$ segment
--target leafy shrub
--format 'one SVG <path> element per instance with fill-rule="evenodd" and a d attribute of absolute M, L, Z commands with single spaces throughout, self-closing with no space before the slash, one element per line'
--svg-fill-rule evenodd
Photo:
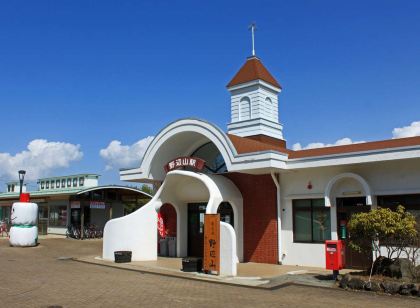
<path fill-rule="evenodd" d="M 368 212 L 358 213 L 353 214 L 348 224 L 348 228 L 350 237 L 349 247 L 359 252 L 366 252 L 368 253 L 372 251 L 372 243 L 378 240 L 380 245 L 387 248 L 388 258 L 392 258 L 395 252 L 397 259 L 407 247 L 413 247 L 418 240 L 418 232 L 416 229 L 416 221 L 414 216 L 410 213 L 406 212 L 403 206 L 399 205 L 395 212 L 387 208 L 382 208 L 374 209 Z"/>

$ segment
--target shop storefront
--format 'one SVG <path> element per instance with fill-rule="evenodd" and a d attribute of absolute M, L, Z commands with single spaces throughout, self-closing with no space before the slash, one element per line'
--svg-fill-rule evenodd
<path fill-rule="evenodd" d="M 31 201 L 38 204 L 39 217 L 38 218 L 38 230 L 40 235 L 53 234 L 66 235 L 69 226 L 73 225 L 78 228 L 82 226 L 91 226 L 98 230 L 103 230 L 105 223 L 109 220 L 113 218 L 124 216 L 126 207 L 131 210 L 139 208 L 149 200 L 151 196 L 135 188 L 122 186 L 98 186 L 96 182 L 88 181 L 94 176 L 90 175 L 78 175 L 49 179 L 43 179 L 39 180 L 39 190 L 30 192 L 31 196 Z M 18 200 L 18 192 L 11 192 L 0 194 L 0 219 L 10 225 L 10 213 L 11 205 Z M 66 188 L 68 182 L 72 185 L 77 185 L 76 187 Z M 65 187 L 60 187 L 62 182 Z"/>

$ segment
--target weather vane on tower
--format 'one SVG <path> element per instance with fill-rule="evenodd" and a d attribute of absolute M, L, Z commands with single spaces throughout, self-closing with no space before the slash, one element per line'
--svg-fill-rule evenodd
<path fill-rule="evenodd" d="M 251 30 L 252 36 L 252 56 L 255 56 L 255 34 L 256 28 L 257 30 L 256 23 L 254 22 L 252 22 L 248 29 Z"/>

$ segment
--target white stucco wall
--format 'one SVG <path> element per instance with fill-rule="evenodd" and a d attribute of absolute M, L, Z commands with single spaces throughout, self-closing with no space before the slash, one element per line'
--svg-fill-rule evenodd
<path fill-rule="evenodd" d="M 237 265 L 238 261 L 236 247 L 236 238 L 235 231 L 231 225 L 224 222 L 220 222 L 220 276 L 237 276 Z"/>
<path fill-rule="evenodd" d="M 281 235 L 283 251 L 280 252 L 283 264 L 296 264 L 310 266 L 325 267 L 324 244 L 302 243 L 293 243 L 293 223 L 292 200 L 297 199 L 323 198 L 326 186 L 330 180 L 338 174 L 350 172 L 357 174 L 364 178 L 369 185 L 373 195 L 373 207 L 377 206 L 375 196 L 382 195 L 420 193 L 420 159 L 411 159 L 382 163 L 372 163 L 349 166 L 316 168 L 298 170 L 281 174 L 280 180 L 282 195 L 281 205 L 282 235 Z M 335 184 L 331 193 L 331 223 L 332 239 L 337 238 L 336 229 L 336 214 L 335 197 L 345 197 L 364 196 L 363 188 L 361 184 L 352 179 L 343 179 Z M 312 189 L 306 188 L 310 181 L 312 185 Z"/>
<path fill-rule="evenodd" d="M 103 259 L 114 260 L 114 251 L 121 250 L 127 250 L 132 251 L 132 261 L 157 260 L 157 212 L 163 204 L 168 203 L 173 205 L 177 213 L 177 256 L 186 256 L 188 244 L 187 237 L 187 202 L 207 202 L 206 214 L 215 214 L 221 202 L 229 202 L 234 210 L 235 220 L 235 228 L 233 237 L 229 233 L 233 229 L 224 230 L 224 243 L 235 245 L 235 260 L 243 258 L 243 216 L 242 212 L 243 202 L 241 193 L 231 181 L 222 175 L 208 175 L 186 171 L 176 170 L 168 173 L 164 182 L 150 202 L 129 215 L 111 220 L 107 222 L 104 229 L 103 248 Z M 227 273 L 232 271 L 226 270 Z"/>

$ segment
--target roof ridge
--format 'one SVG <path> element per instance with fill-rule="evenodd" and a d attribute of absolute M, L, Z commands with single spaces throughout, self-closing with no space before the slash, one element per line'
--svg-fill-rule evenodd
<path fill-rule="evenodd" d="M 234 76 L 228 84 L 227 87 L 231 87 L 232 86 L 237 85 L 256 80 L 262 80 L 272 85 L 281 89 L 281 85 L 277 81 L 263 64 L 261 60 L 255 56 L 253 57 L 249 57 L 239 70 Z"/>

